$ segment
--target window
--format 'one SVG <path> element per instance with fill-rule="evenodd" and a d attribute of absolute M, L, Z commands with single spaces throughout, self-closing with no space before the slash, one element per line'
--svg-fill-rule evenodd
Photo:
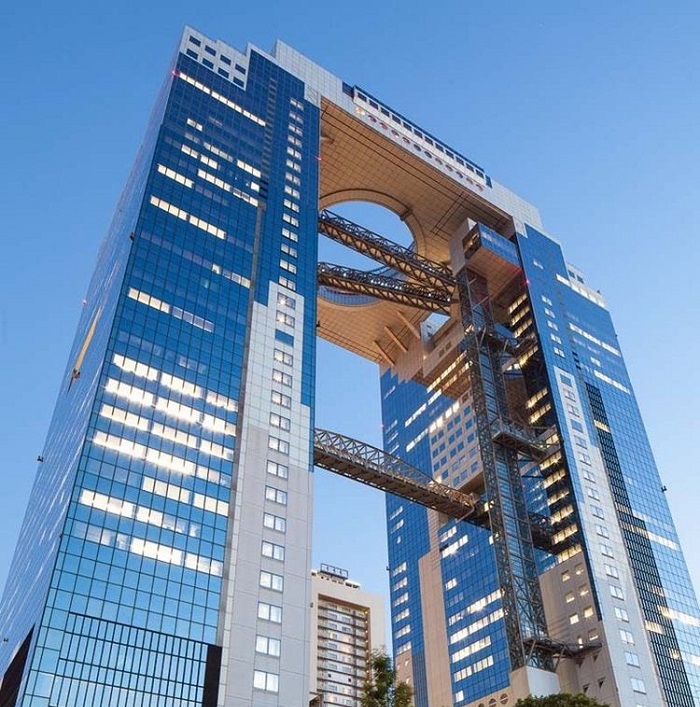
<path fill-rule="evenodd" d="M 265 541 L 263 541 L 262 546 L 262 556 L 281 561 L 284 561 L 285 557 L 285 548 L 280 545 Z"/>
<path fill-rule="evenodd" d="M 270 450 L 277 451 L 283 454 L 289 454 L 290 447 L 289 442 L 270 435 L 268 442 L 268 447 Z"/>
<path fill-rule="evenodd" d="M 610 585 L 610 592 L 613 597 L 619 599 L 624 599 L 624 594 L 622 588 L 618 586 L 614 585 Z"/>
<path fill-rule="evenodd" d="M 279 657 L 281 653 L 281 640 L 265 636 L 257 635 L 256 638 L 256 645 L 255 649 L 257 653 Z"/>
<path fill-rule="evenodd" d="M 196 46 L 201 46 L 201 41 L 198 39 L 192 36 L 189 37 L 189 42 L 190 42 Z"/>
<path fill-rule="evenodd" d="M 277 369 L 273 369 L 272 378 L 273 381 L 281 384 L 290 388 L 292 384 L 292 376 Z"/>
<path fill-rule="evenodd" d="M 291 426 L 291 419 L 274 413 L 270 413 L 269 419 L 270 425 L 276 427 L 285 431 L 289 431 Z"/>
<path fill-rule="evenodd" d="M 296 283 L 292 280 L 286 277 L 280 276 L 279 281 L 280 286 L 284 287 L 292 291 L 296 291 Z"/>
<path fill-rule="evenodd" d="M 584 608 L 583 614 L 584 618 L 590 618 L 593 616 L 594 612 L 592 605 Z"/>
<path fill-rule="evenodd" d="M 605 572 L 607 576 L 615 578 L 619 578 L 619 574 L 618 569 L 614 566 L 609 564 L 605 564 Z"/>
<path fill-rule="evenodd" d="M 598 490 L 593 488 L 588 487 L 587 490 L 587 495 L 594 500 L 596 500 L 600 501 L 600 494 Z"/>
<path fill-rule="evenodd" d="M 285 253 L 291 257 L 296 258 L 297 256 L 297 249 L 291 246 L 286 243 L 281 243 L 281 252 Z M 290 305 L 293 309 L 295 303 Z"/>
<path fill-rule="evenodd" d="M 600 543 L 600 547 L 601 553 L 605 556 L 609 557 L 614 558 L 614 553 L 613 548 L 609 545 L 604 543 Z"/>
<path fill-rule="evenodd" d="M 263 518 L 263 523 L 264 527 L 280 532 L 285 533 L 286 531 L 286 521 L 284 518 L 268 513 L 264 513 Z"/>
<path fill-rule="evenodd" d="M 265 486 L 265 499 L 283 505 L 287 505 L 287 494 L 286 492 L 271 486 Z"/>
<path fill-rule="evenodd" d="M 606 538 L 610 537 L 607 527 L 600 524 L 596 524 L 595 526 L 596 532 L 599 536 Z"/>
<path fill-rule="evenodd" d="M 619 629 L 620 635 L 623 642 L 630 645 L 634 645 L 635 642 L 632 633 L 624 629 Z"/>
<path fill-rule="evenodd" d="M 291 327 L 295 327 L 295 319 L 293 316 L 278 310 L 276 313 L 276 322 L 280 324 Z"/>
<path fill-rule="evenodd" d="M 592 505 L 591 508 L 592 515 L 598 518 L 603 519 L 604 519 L 604 512 L 602 508 L 596 505 Z"/>
<path fill-rule="evenodd" d="M 297 266 L 294 264 L 281 258 L 280 263 L 280 268 L 292 274 L 297 274 Z"/>
<path fill-rule="evenodd" d="M 282 619 L 282 607 L 262 602 L 258 602 L 258 618 L 264 620 L 274 623 L 281 623 Z"/>
<path fill-rule="evenodd" d="M 640 660 L 638 654 L 632 652 L 626 651 L 625 654 L 626 663 L 631 666 L 640 667 Z"/>
<path fill-rule="evenodd" d="M 566 603 L 570 603 L 574 601 L 575 600 L 575 596 L 573 592 L 567 592 L 565 596 L 565 599 Z"/>
<path fill-rule="evenodd" d="M 259 585 L 264 588 L 270 589 L 274 591 L 283 591 L 284 583 L 284 576 L 265 571 L 260 571 L 259 581 Z"/>
<path fill-rule="evenodd" d="M 221 55 L 220 58 L 221 62 L 225 64 L 230 66 L 231 65 L 231 61 L 227 56 L 223 55 Z"/>
<path fill-rule="evenodd" d="M 294 298 L 289 296 L 282 293 L 278 293 L 277 298 L 277 304 L 283 306 L 287 307 L 290 309 L 295 309 L 296 305 L 296 302 Z"/>
<path fill-rule="evenodd" d="M 298 242 L 298 236 L 299 235 L 287 228 L 282 228 L 282 236 L 294 242 Z"/>
<path fill-rule="evenodd" d="M 616 606 L 614 608 L 614 612 L 617 619 L 624 622 L 629 622 L 629 618 L 628 613 L 624 608 Z"/>
<path fill-rule="evenodd" d="M 286 365 L 293 365 L 293 358 L 292 354 L 290 354 L 280 349 L 275 349 L 273 356 L 275 361 L 282 363 Z M 273 373 L 273 380 L 275 379 Z M 291 385 L 291 378 L 290 383 Z"/>
<path fill-rule="evenodd" d="M 254 688 L 274 693 L 278 693 L 279 689 L 279 677 L 276 673 L 271 673 L 258 670 L 254 670 Z"/>
<path fill-rule="evenodd" d="M 644 682 L 640 679 L 636 678 L 631 678 L 631 683 L 633 690 L 638 693 L 646 694 L 646 690 Z"/>
<path fill-rule="evenodd" d="M 569 623 L 572 625 L 577 624 L 579 621 L 579 617 L 576 613 L 569 616 Z"/>
<path fill-rule="evenodd" d="M 271 402 L 285 408 L 291 408 L 291 397 L 283 394 L 277 391 L 271 391 Z"/>
<path fill-rule="evenodd" d="M 277 476 L 284 479 L 288 478 L 288 466 L 272 461 L 267 461 L 267 472 L 272 475 Z"/>

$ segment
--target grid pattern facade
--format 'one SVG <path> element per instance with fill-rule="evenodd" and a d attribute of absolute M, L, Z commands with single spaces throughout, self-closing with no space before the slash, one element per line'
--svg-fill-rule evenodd
<path fill-rule="evenodd" d="M 327 142 L 347 163 L 326 165 L 329 204 L 339 192 L 351 198 L 369 194 L 401 214 L 412 229 L 433 219 L 417 245 L 451 263 L 461 301 L 445 327 L 416 317 L 417 300 L 379 307 L 363 322 L 390 342 L 362 341 L 360 330 L 335 332 L 336 341 L 381 361 L 385 448 L 441 482 L 484 496 L 484 517 L 460 523 L 395 496 L 387 497 L 393 643 L 400 674 L 411 679 L 417 707 L 435 702 L 476 707 L 496 699 L 506 706 L 530 667 L 552 676 L 543 634 L 579 653 L 575 670 L 558 671 L 563 685 L 621 705 L 687 707 L 700 703 L 700 613 L 605 302 L 564 259 L 560 246 L 540 232 L 537 211 L 492 180 L 485 171 L 383 104 L 279 43 L 272 58 L 250 47 L 245 54 L 187 28 L 156 106 L 147 135 L 100 253 L 68 363 L 0 611 L 0 705 L 288 705 L 304 704 L 309 696 L 309 565 L 315 338 L 317 329 L 317 252 L 321 110 L 336 136 Z M 320 609 L 324 639 L 322 689 L 340 700 L 357 699 L 363 611 L 331 600 Z M 360 307 L 372 299 L 336 293 L 328 298 Z M 387 189 L 406 186 L 403 201 L 348 178 Z M 552 532 L 533 549 L 538 522 Z"/>
<path fill-rule="evenodd" d="M 304 98 L 303 83 L 255 52 L 234 69 L 247 80 L 235 81 L 192 54 L 215 55 L 219 64 L 239 55 L 187 30 L 150 124 L 146 142 L 100 256 L 65 377 L 0 614 L 4 641 L 0 675 L 11 661 L 11 651 L 33 630 L 22 681 L 13 705 L 215 705 L 224 693 L 228 704 L 264 704 L 284 693 L 283 704 L 298 704 L 307 697 L 308 631 L 298 613 L 308 602 L 311 406 L 313 381 L 316 240 L 318 110 Z M 244 663 L 230 654 L 232 644 L 245 653 Z M 238 532 L 244 507 L 247 514 L 243 536 Z M 265 382 L 251 369 L 264 364 Z M 262 651 L 263 642 L 282 649 Z M 240 618 L 243 602 L 253 603 Z"/>
<path fill-rule="evenodd" d="M 318 630 L 317 689 L 324 694 L 325 703 L 351 706 L 355 707 L 359 706 L 364 683 L 367 678 L 367 664 L 371 649 L 369 637 L 369 609 L 358 605 L 350 605 L 328 597 L 319 596 L 317 632 Z"/>

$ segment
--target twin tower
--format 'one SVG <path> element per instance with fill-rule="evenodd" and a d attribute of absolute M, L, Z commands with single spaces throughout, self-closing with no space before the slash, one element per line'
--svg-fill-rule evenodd
<path fill-rule="evenodd" d="M 0 610 L 0 706 L 298 707 L 308 704 L 311 513 L 314 464 L 387 491 L 393 649 L 401 678 L 411 681 L 417 707 L 511 705 L 528 693 L 584 692 L 617 707 L 700 706 L 700 614 L 605 302 L 544 233 L 537 210 L 494 181 L 485 170 L 360 88 L 347 84 L 281 42 L 271 55 L 249 46 L 244 53 L 186 27 L 98 261 L 67 367 Z M 317 335 L 377 363 L 381 377 L 384 450 L 314 426 L 315 350 Z M 414 237 L 409 249 L 333 213 L 335 204 L 361 199 L 397 213 Z M 319 232 L 377 261 L 370 272 L 317 261 Z M 326 705 L 357 705 L 351 690 L 325 693 Z M 340 646 L 334 659 L 339 673 L 349 663 Z"/>

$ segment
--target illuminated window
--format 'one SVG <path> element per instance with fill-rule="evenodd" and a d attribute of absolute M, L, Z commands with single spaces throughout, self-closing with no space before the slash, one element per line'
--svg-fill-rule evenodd
<path fill-rule="evenodd" d="M 275 349 L 273 355 L 275 361 L 282 363 L 286 365 L 293 365 L 293 358 L 292 354 L 290 354 L 280 349 Z"/>

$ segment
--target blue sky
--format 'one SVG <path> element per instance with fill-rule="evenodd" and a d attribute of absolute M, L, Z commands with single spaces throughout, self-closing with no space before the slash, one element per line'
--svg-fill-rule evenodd
<path fill-rule="evenodd" d="M 694 542 L 700 489 L 695 432 L 700 378 L 693 373 L 698 344 L 698 240 L 695 234 L 700 217 L 700 109 L 698 91 L 700 3 L 694 2 L 540 2 L 439 0 L 430 4 L 411 2 L 246 2 L 41 2 L 2 4 L 3 59 L 0 70 L 3 93 L 0 127 L 2 243 L 0 275 L 0 586 L 4 582 L 94 258 L 144 131 L 149 113 L 184 23 L 242 49 L 249 41 L 265 50 L 279 37 L 350 83 L 360 85 L 486 168 L 489 174 L 540 208 L 547 230 L 562 242 L 568 258 L 608 300 L 696 586 L 700 586 L 700 544 Z M 346 567 L 368 590 L 387 591 L 382 494 L 318 471 L 314 559 Z M 320 344 L 317 424 L 380 444 L 378 377 L 376 367 Z"/>

